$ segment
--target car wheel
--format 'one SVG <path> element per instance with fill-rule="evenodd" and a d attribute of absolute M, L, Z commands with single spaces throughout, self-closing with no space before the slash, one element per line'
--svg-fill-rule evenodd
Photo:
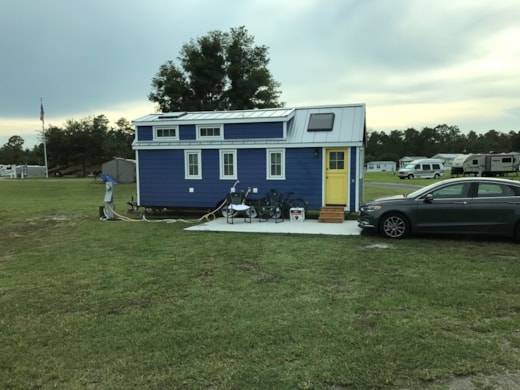
<path fill-rule="evenodd" d="M 410 226 L 408 220 L 402 214 L 394 213 L 389 214 L 384 216 L 381 222 L 380 227 L 380 231 L 384 236 L 388 238 L 399 239 L 407 237 L 410 233 Z"/>
<path fill-rule="evenodd" d="M 437 172 L 434 176 L 434 179 L 439 179 L 440 177 L 440 176 Z"/>
<path fill-rule="evenodd" d="M 414 175 L 413 174 L 409 174 L 407 177 L 409 180 L 414 179 Z"/>

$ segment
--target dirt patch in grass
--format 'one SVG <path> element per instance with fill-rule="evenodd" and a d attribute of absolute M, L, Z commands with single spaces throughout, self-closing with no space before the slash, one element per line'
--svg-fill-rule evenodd
<path fill-rule="evenodd" d="M 520 371 L 514 371 L 512 372 L 506 372 L 502 374 L 488 375 L 479 375 L 463 377 L 454 377 L 442 384 L 436 384 L 430 389 L 434 390 L 437 389 L 460 390 L 489 390 L 493 389 L 508 390 L 515 390 L 520 389 Z"/>
<path fill-rule="evenodd" d="M 394 245 L 387 243 L 373 243 L 375 244 L 368 245 L 363 248 L 365 249 L 393 249 L 394 247 Z"/>

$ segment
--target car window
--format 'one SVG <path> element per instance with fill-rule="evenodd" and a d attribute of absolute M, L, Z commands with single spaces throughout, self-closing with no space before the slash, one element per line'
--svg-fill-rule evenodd
<path fill-rule="evenodd" d="M 479 183 L 477 193 L 477 197 L 506 197 L 515 196 L 515 192 L 510 186 L 494 183 Z"/>
<path fill-rule="evenodd" d="M 423 170 L 430 170 L 431 168 L 430 164 L 423 164 Z"/>
<path fill-rule="evenodd" d="M 432 192 L 433 198 L 436 199 L 459 198 L 467 197 L 467 190 L 468 186 L 462 182 L 457 184 L 449 185 L 441 188 Z"/>
<path fill-rule="evenodd" d="M 434 170 L 440 170 L 440 165 L 438 164 L 433 164 L 432 166 Z"/>

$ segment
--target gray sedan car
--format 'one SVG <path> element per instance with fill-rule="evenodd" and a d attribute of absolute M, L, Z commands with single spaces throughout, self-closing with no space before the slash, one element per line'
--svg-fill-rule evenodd
<path fill-rule="evenodd" d="M 440 181 L 420 189 L 408 195 L 393 196 L 376 199 L 363 204 L 358 219 L 358 226 L 363 229 L 372 229 L 389 238 L 404 238 L 414 233 L 473 234 L 478 234 L 513 237 L 520 241 L 520 182 L 507 179 L 479 177 L 466 177 Z"/>

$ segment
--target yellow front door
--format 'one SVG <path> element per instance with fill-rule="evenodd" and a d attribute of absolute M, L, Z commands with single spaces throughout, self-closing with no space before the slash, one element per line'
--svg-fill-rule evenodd
<path fill-rule="evenodd" d="M 325 205 L 347 205 L 348 200 L 347 196 L 348 192 L 348 149 L 327 149 L 326 154 L 325 190 Z"/>

